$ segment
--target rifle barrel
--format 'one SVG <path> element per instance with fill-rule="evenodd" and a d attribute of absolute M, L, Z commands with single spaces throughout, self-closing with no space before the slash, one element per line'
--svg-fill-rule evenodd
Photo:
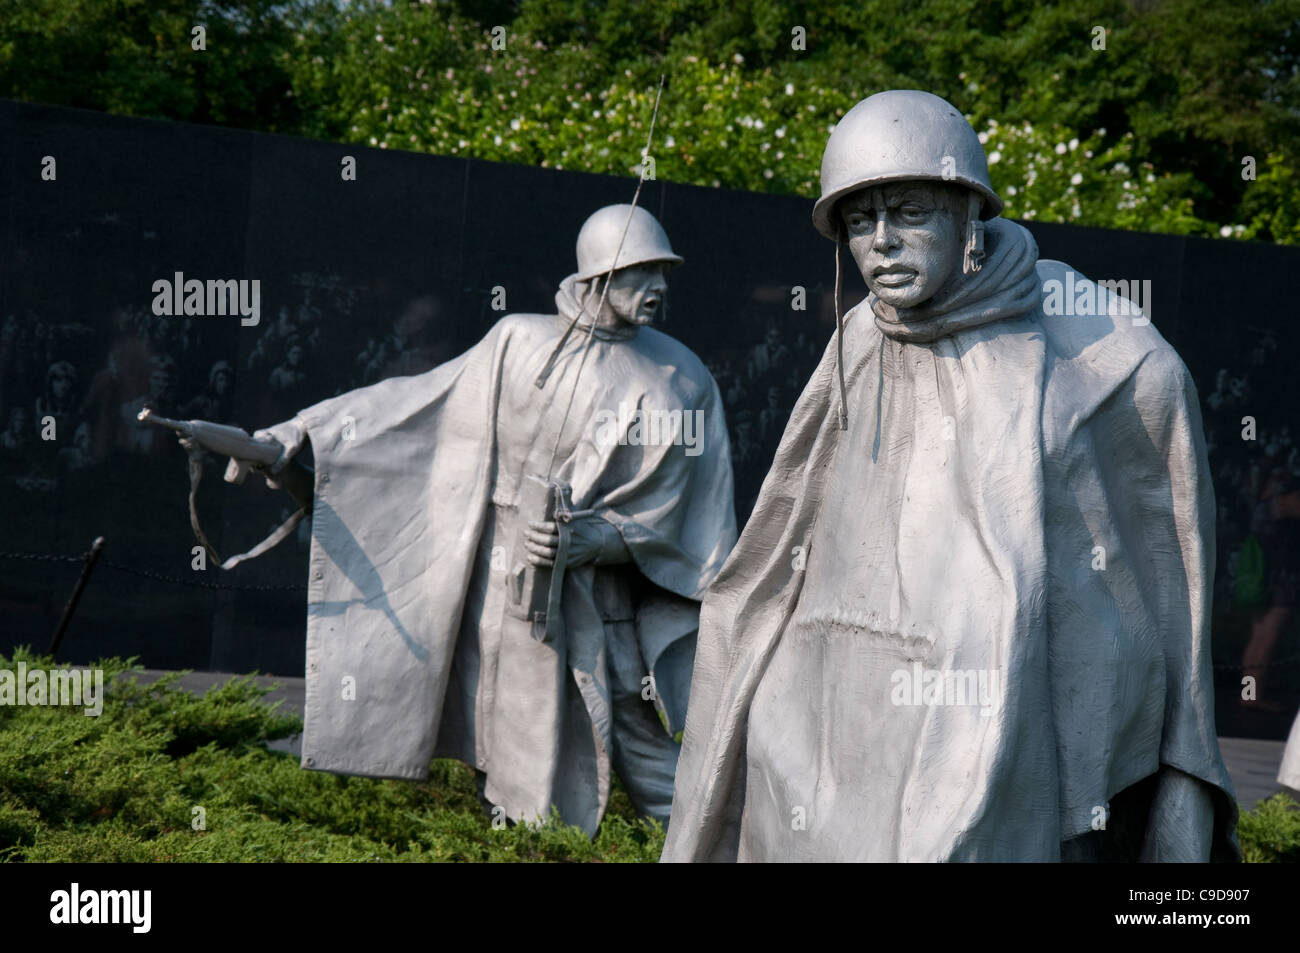
<path fill-rule="evenodd" d="M 187 435 L 192 435 L 193 427 L 187 422 L 179 421 L 161 416 L 154 413 L 151 408 L 145 407 L 137 415 L 138 420 L 144 422 L 151 422 L 157 425 L 172 429 Z"/>

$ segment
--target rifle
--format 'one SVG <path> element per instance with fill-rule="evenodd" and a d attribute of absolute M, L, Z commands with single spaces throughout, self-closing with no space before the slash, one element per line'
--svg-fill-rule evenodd
<path fill-rule="evenodd" d="M 283 540 L 311 509 L 314 482 L 311 471 L 294 461 L 274 481 L 268 475 L 268 483 L 285 488 L 299 505 L 299 509 L 261 543 L 245 553 L 223 561 L 201 529 L 196 507 L 196 496 L 204 465 L 199 448 L 230 457 L 224 477 L 226 482 L 242 484 L 250 470 L 264 470 L 279 461 L 284 447 L 274 439 L 253 437 L 239 427 L 200 420 L 180 421 L 160 416 L 145 406 L 136 419 L 177 431 L 189 455 L 190 490 L 189 503 L 191 525 L 197 540 L 221 569 L 230 569 L 244 560 L 261 554 Z"/>
<path fill-rule="evenodd" d="M 546 476 L 528 473 L 518 490 L 519 506 L 511 567 L 508 572 L 506 612 L 513 617 L 532 623 L 531 637 L 546 644 L 554 643 L 564 632 L 560 604 L 571 532 L 569 525 L 574 519 L 591 514 L 592 510 L 572 511 L 572 486 L 551 477 L 560 440 L 569 416 L 597 323 L 603 313 L 609 287 L 646 178 L 644 161 L 624 227 L 602 287 L 598 305 L 588 328 L 578 367 L 551 451 Z M 544 521 L 556 523 L 558 540 L 556 559 L 552 567 L 534 565 L 524 543 L 531 515 L 537 513 Z M 574 318 L 560 339 L 534 384 L 539 390 L 543 388 L 560 352 L 583 313 L 585 305 Z M 665 76 L 661 75 L 652 113 L 646 146 L 642 153 L 643 158 L 649 155 Z"/>
<path fill-rule="evenodd" d="M 157 415 L 147 406 L 137 415 L 137 419 L 174 430 L 206 450 L 230 458 L 224 478 L 226 482 L 242 484 L 251 468 L 269 467 L 278 460 L 283 448 L 277 441 L 255 438 L 239 427 L 200 420 L 179 421 Z"/>

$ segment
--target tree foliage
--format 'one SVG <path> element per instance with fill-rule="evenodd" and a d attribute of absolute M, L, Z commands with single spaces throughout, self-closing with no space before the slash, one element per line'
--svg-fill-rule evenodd
<path fill-rule="evenodd" d="M 1300 144 L 1300 0 L 1264 0 L 1228 5 L 1209 0 L 1085 0 L 1065 5 L 1011 0 L 872 0 L 863 3 L 738 0 L 721 6 L 702 0 L 563 0 L 275 2 L 271 0 L 32 0 L 0 9 L 0 95 L 128 113 L 280 131 L 380 146 L 603 172 L 630 173 L 638 168 L 655 86 L 661 73 L 668 77 L 654 154 L 657 177 L 699 184 L 814 195 L 826 133 L 851 104 L 881 88 L 921 88 L 945 97 L 964 111 L 1000 155 L 991 172 L 1013 216 L 1108 226 L 1296 241 L 1295 215 L 1286 208 Z M 190 29 L 207 24 L 207 51 L 191 50 Z M 1242 159 L 1257 159 L 1259 179 L 1242 177 Z"/>
<path fill-rule="evenodd" d="M 303 120 L 293 100 L 289 56 L 295 21 L 305 15 L 300 7 L 271 0 L 15 0 L 0 5 L 0 94 L 9 98 L 128 114 L 283 132 L 298 131 Z M 194 27 L 204 27 L 203 50 L 194 50 Z"/>

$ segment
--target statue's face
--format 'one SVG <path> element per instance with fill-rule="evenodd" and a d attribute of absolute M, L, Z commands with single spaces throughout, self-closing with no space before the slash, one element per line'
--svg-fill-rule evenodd
<path fill-rule="evenodd" d="M 927 182 L 902 182 L 858 191 L 845 198 L 838 209 L 847 233 L 849 248 L 870 290 L 884 302 L 896 308 L 913 308 L 934 297 L 946 283 L 960 275 L 963 255 L 962 220 L 955 212 L 952 190 Z"/>
<path fill-rule="evenodd" d="M 611 278 L 606 300 L 606 309 L 613 317 L 616 322 L 637 326 L 648 325 L 665 312 L 667 288 L 667 264 L 662 262 L 652 262 L 620 269 L 614 272 Z"/>

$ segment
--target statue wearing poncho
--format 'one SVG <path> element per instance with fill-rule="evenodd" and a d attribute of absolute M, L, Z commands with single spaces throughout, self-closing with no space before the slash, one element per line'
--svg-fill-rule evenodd
<path fill-rule="evenodd" d="M 1027 230 L 1001 219 L 975 132 L 949 104 L 926 93 L 894 91 L 869 98 L 845 116 L 827 147 L 815 222 L 828 237 L 845 238 L 872 294 L 850 313 L 796 406 L 744 534 L 704 601 L 691 702 L 664 859 L 937 861 L 1233 858 L 1236 808 L 1215 736 L 1209 645 L 1214 506 L 1194 387 L 1182 362 L 1139 311 L 1078 275 L 1074 282 L 1086 313 L 1049 318 L 1042 305 L 1045 290 L 1063 287 L 1067 266 L 1041 260 Z"/>
<path fill-rule="evenodd" d="M 514 820 L 547 817 L 554 804 L 564 820 L 593 833 L 606 806 L 612 765 L 641 811 L 666 821 L 692 663 L 699 599 L 736 539 L 728 445 L 718 388 L 698 358 L 682 344 L 636 320 L 601 321 L 583 356 L 601 267 L 580 268 L 557 294 L 558 315 L 509 314 L 466 354 L 420 376 L 391 379 L 323 402 L 265 433 L 286 445 L 285 461 L 310 438 L 317 463 L 310 563 L 304 767 L 377 777 L 424 778 L 433 755 L 459 758 L 483 772 L 484 796 Z M 505 611 L 514 541 L 539 514 L 519 513 L 520 489 L 532 473 L 571 485 L 573 510 L 590 510 L 607 532 L 597 559 L 569 568 L 562 581 L 563 635 L 549 643 L 537 640 L 532 624 Z M 684 426 L 653 444 L 600 431 L 621 406 L 679 413 Z M 637 229 L 663 230 L 639 208 L 618 265 L 681 261 L 668 251 L 637 259 Z M 624 226 L 628 205 L 596 212 Z M 355 678 L 356 701 L 341 698 L 341 679 Z"/>

